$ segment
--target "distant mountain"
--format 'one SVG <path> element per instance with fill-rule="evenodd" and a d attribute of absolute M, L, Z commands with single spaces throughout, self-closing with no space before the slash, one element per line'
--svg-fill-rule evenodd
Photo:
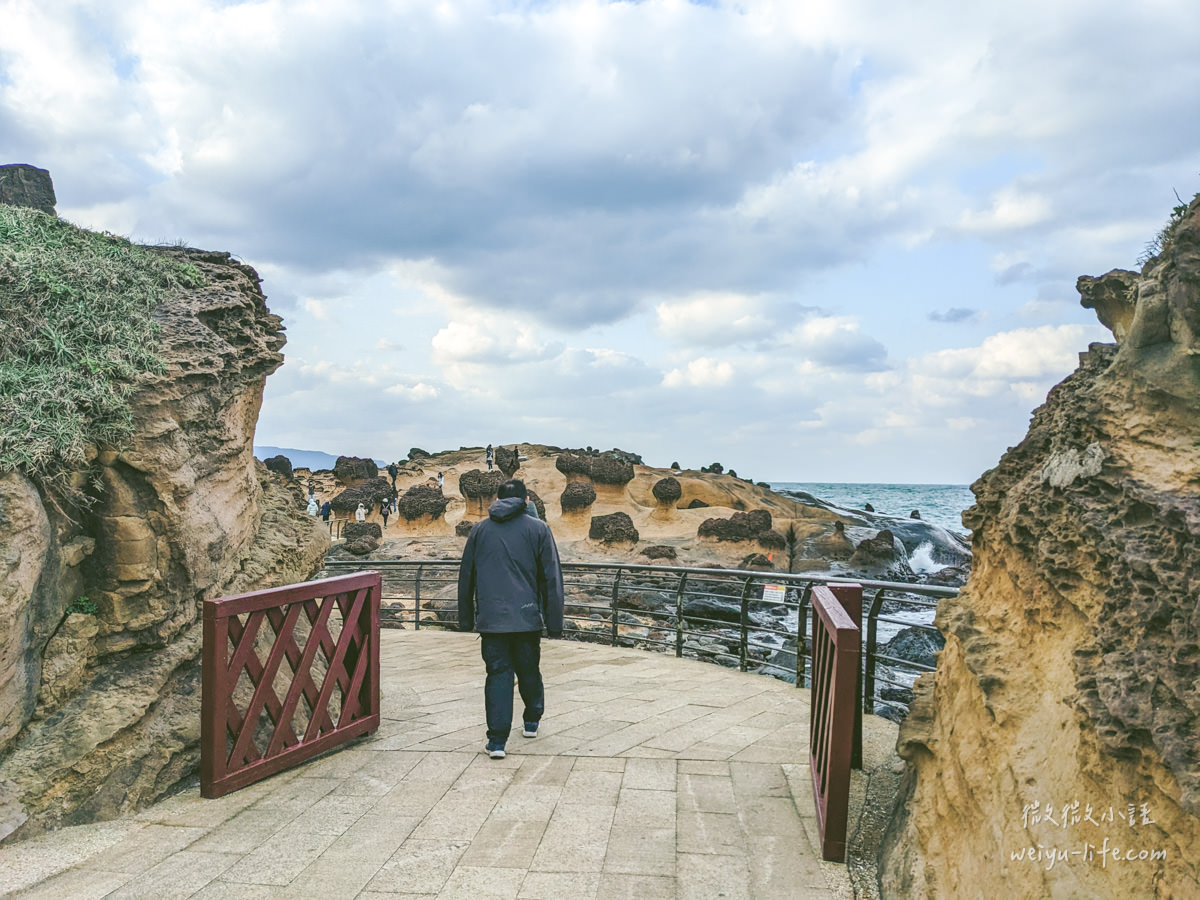
<path fill-rule="evenodd" d="M 270 446 L 254 446 L 254 455 L 261 460 L 280 455 L 286 457 L 290 462 L 293 468 L 305 468 L 315 471 L 323 469 L 332 469 L 336 462 L 338 456 L 320 451 L 303 450 L 291 448 L 282 448 Z M 384 466 L 387 462 L 380 460 L 374 460 L 380 467 Z"/>

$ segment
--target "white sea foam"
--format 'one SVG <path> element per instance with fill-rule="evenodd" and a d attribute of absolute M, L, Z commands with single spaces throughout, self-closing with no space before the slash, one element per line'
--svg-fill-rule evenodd
<path fill-rule="evenodd" d="M 933 559 L 934 547 L 931 542 L 925 541 L 918 545 L 909 557 L 909 564 L 914 573 L 921 574 L 928 574 L 939 570 L 944 566 Z"/>

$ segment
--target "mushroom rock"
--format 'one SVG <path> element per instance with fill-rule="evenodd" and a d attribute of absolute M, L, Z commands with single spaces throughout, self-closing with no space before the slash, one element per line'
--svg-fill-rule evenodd
<path fill-rule="evenodd" d="M 462 474 L 459 478 L 459 490 L 466 501 L 468 509 L 481 518 L 486 515 L 488 507 L 496 498 L 497 491 L 502 483 L 506 480 L 504 474 L 497 470 L 485 472 L 479 469 L 472 469 Z"/>
<path fill-rule="evenodd" d="M 787 545 L 786 537 L 774 529 L 768 529 L 755 535 L 754 540 L 763 547 L 770 550 L 779 550 L 784 549 Z"/>
<path fill-rule="evenodd" d="M 594 483 L 615 486 L 623 486 L 634 479 L 635 473 L 633 464 L 611 453 L 605 453 L 590 460 L 590 475 Z"/>
<path fill-rule="evenodd" d="M 468 537 L 476 522 L 464 519 L 459 521 L 455 526 L 455 536 L 464 538 Z"/>
<path fill-rule="evenodd" d="M 538 513 L 538 517 L 543 521 L 546 521 L 546 509 L 545 504 L 541 497 L 533 490 L 527 488 L 528 499 L 533 502 Z"/>
<path fill-rule="evenodd" d="M 682 488 L 678 479 L 668 475 L 656 482 L 652 488 L 652 492 L 657 501 L 664 506 L 674 506 L 682 496 Z"/>
<path fill-rule="evenodd" d="M 444 496 L 441 488 L 434 485 L 418 484 L 409 488 L 397 501 L 397 511 L 405 520 L 410 522 L 425 517 L 436 520 L 443 515 L 449 503 L 448 499 Z"/>
<path fill-rule="evenodd" d="M 292 466 L 290 460 L 286 457 L 282 455 L 277 455 L 263 461 L 267 469 L 284 477 L 285 480 L 291 481 L 294 476 Z"/>
<path fill-rule="evenodd" d="M 590 524 L 588 537 L 606 544 L 619 543 L 635 543 L 639 540 L 640 536 L 629 515 L 623 512 L 618 512 L 607 515 L 592 517 Z"/>
<path fill-rule="evenodd" d="M 510 449 L 501 446 L 494 449 L 494 465 L 510 479 L 516 473 L 520 466 L 519 453 L 515 447 Z"/>
<path fill-rule="evenodd" d="M 378 477 L 379 473 L 378 467 L 374 460 L 354 457 L 338 456 L 333 469 L 334 476 L 338 482 L 344 485 L 350 485 Z"/>
<path fill-rule="evenodd" d="M 33 208 L 52 216 L 56 215 L 56 198 L 52 181 L 49 171 L 26 164 L 0 165 L 0 203 L 9 205 Z"/>
<path fill-rule="evenodd" d="M 414 447 L 409 449 L 407 459 L 411 462 L 416 462 L 419 460 L 431 458 L 431 454 L 423 449 Z"/>
<path fill-rule="evenodd" d="M 340 516 L 351 516 L 356 512 L 358 504 L 362 503 L 368 514 L 378 510 L 380 503 L 392 497 L 392 488 L 387 478 L 377 477 L 347 488 L 332 498 L 330 502 L 332 510 Z"/>
<path fill-rule="evenodd" d="M 593 487 L 585 482 L 570 482 L 565 487 L 560 497 L 561 510 L 565 514 L 586 509 L 592 505 L 596 499 L 596 493 Z"/>
<path fill-rule="evenodd" d="M 1200 197 L 1176 210 L 1140 274 L 1120 271 L 1079 283 L 1081 294 L 1113 332 L 1116 344 L 1091 344 L 1074 373 L 1052 389 L 1032 418 L 1027 435 L 971 486 L 977 501 L 962 519 L 971 530 L 974 566 L 959 596 L 939 600 L 936 624 L 946 639 L 934 672 L 916 681 L 912 708 L 900 731 L 897 750 L 907 762 L 905 787 L 882 850 L 881 879 L 884 896 L 993 896 L 1052 897 L 1200 897 L 1200 615 L 1196 608 L 1200 573 L 1200 365 L 1200 203 Z M 1045 848 L 1037 862 L 1016 854 Z"/>
<path fill-rule="evenodd" d="M 342 549 L 352 554 L 360 556 L 365 555 L 379 548 L 382 540 L 382 528 L 378 522 L 359 522 L 353 521 L 345 524 L 342 531 L 343 542 Z"/>
<path fill-rule="evenodd" d="M 590 471 L 589 460 L 585 457 L 571 453 L 561 453 L 556 457 L 555 466 L 558 471 L 567 476 L 570 481 L 574 477 L 590 477 Z"/>

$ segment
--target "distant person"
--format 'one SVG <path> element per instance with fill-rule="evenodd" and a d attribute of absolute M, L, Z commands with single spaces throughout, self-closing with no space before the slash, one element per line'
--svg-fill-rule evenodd
<path fill-rule="evenodd" d="M 308 480 L 307 488 L 308 490 L 308 496 L 311 501 L 315 496 L 315 484 L 311 476 Z"/>
<path fill-rule="evenodd" d="M 485 697 L 487 740 L 484 749 L 492 759 L 503 759 L 512 724 L 514 674 L 524 706 L 522 736 L 535 738 L 544 712 L 544 687 L 540 670 L 540 640 L 543 626 L 551 639 L 563 636 L 563 582 L 557 547 L 547 524 L 526 515 L 527 490 L 523 482 L 512 478 L 501 485 L 487 518 L 475 524 L 464 548 L 458 583 L 458 630 L 481 633 L 481 654 L 486 666 Z"/>
<path fill-rule="evenodd" d="M 355 520 L 360 523 L 365 522 L 366 516 L 366 511 L 362 502 L 359 502 L 355 514 Z"/>
<path fill-rule="evenodd" d="M 307 513 L 309 516 L 316 517 L 318 513 L 318 505 L 315 496 L 310 495 L 307 506 Z"/>
<path fill-rule="evenodd" d="M 440 470 L 437 474 L 437 484 L 439 491 L 444 489 L 444 475 Z"/>
<path fill-rule="evenodd" d="M 390 499 L 383 499 L 380 504 L 380 512 L 383 522 L 383 527 L 386 528 L 391 510 L 391 503 Z"/>
<path fill-rule="evenodd" d="M 493 471 L 494 453 L 493 447 L 490 443 L 486 449 L 486 462 L 488 471 Z"/>
<path fill-rule="evenodd" d="M 332 509 L 330 501 L 326 500 L 321 507 L 320 513 L 323 521 L 328 522 L 332 513 Z"/>
<path fill-rule="evenodd" d="M 398 473 L 398 467 L 394 462 L 387 465 L 386 469 L 391 479 L 392 488 L 395 488 L 395 484 Z"/>

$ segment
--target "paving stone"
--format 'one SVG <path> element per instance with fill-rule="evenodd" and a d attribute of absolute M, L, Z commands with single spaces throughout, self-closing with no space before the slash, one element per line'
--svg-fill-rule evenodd
<path fill-rule="evenodd" d="M 198 852 L 186 850 L 175 854 L 106 895 L 107 900 L 134 900 L 151 897 L 161 900 L 185 900 L 204 887 L 240 858 L 240 854 Z"/>
<path fill-rule="evenodd" d="M 403 893 L 426 893 L 437 894 L 445 884 L 463 854 L 470 844 L 466 841 L 434 841 L 409 839 L 404 842 L 396 852 L 376 873 L 366 886 L 366 890 Z"/>

